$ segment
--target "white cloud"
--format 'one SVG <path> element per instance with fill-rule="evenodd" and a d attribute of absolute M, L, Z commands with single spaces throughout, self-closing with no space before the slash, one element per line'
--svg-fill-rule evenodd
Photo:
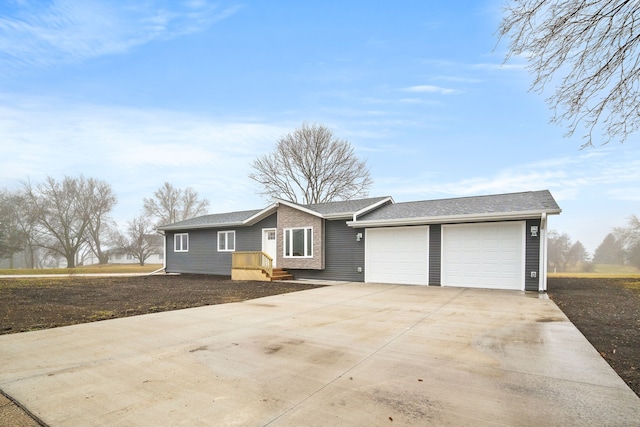
<path fill-rule="evenodd" d="M 479 69 L 492 71 L 497 70 L 497 71 L 504 70 L 526 70 L 526 64 L 520 63 L 515 64 L 499 63 L 477 63 L 469 65 L 473 69 Z"/>
<path fill-rule="evenodd" d="M 458 92 L 454 89 L 437 86 L 431 85 L 416 85 L 418 86 L 413 86 L 402 89 L 407 92 L 418 93 L 427 93 L 450 94 Z"/>
<path fill-rule="evenodd" d="M 88 58 L 125 52 L 133 47 L 157 39 L 166 39 L 206 29 L 215 22 L 228 17 L 239 9 L 234 6 L 223 8 L 209 1 L 171 2 L 172 9 L 165 8 L 159 1 L 137 2 L 125 5 L 99 0 L 56 0 L 50 3 L 33 2 L 22 5 L 13 17 L 0 17 L 0 67 L 5 73 L 26 66 L 44 66 L 81 60 Z"/>
<path fill-rule="evenodd" d="M 509 166 L 494 172 L 479 176 L 467 176 L 455 181 L 443 182 L 434 174 L 403 178 L 391 177 L 380 179 L 377 183 L 380 187 L 385 188 L 384 193 L 404 195 L 409 199 L 425 199 L 433 197 L 452 197 L 545 189 L 551 190 L 557 200 L 576 200 L 588 197 L 591 193 L 608 194 L 612 199 L 623 200 L 640 200 L 640 194 L 640 151 L 631 147 L 608 147 L 577 152 L 574 156 L 552 157 L 546 160 Z"/>
<path fill-rule="evenodd" d="M 102 179 L 110 183 L 120 200 L 116 209 L 116 221 L 125 221 L 136 215 L 142 204 L 142 199 L 149 196 L 166 181 L 180 188 L 192 187 L 202 196 L 210 200 L 212 211 L 251 209 L 262 206 L 265 202 L 257 194 L 257 187 L 247 178 L 251 163 L 258 155 L 271 151 L 277 138 L 291 129 L 285 125 L 264 123 L 254 120 L 223 120 L 165 110 L 142 110 L 91 105 L 72 105 L 48 104 L 44 99 L 19 100 L 0 97 L 0 134 L 4 135 L 0 150 L 0 187 L 17 188 L 22 180 L 42 181 L 47 175 L 56 178 L 81 175 Z"/>

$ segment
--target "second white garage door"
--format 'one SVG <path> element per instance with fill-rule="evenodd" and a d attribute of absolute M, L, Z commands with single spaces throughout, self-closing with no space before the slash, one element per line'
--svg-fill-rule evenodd
<path fill-rule="evenodd" d="M 453 286 L 524 290 L 524 222 L 505 222 L 503 223 L 494 223 L 451 225 L 443 226 L 442 257 L 442 286 Z"/>
<path fill-rule="evenodd" d="M 379 283 L 418 284 L 428 285 L 429 243 L 429 226 L 417 226 L 415 227 L 396 227 L 367 229 L 365 233 L 365 281 Z"/>

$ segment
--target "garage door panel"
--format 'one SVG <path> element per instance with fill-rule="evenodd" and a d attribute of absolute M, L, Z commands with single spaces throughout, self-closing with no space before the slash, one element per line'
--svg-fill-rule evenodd
<path fill-rule="evenodd" d="M 428 284 L 428 242 L 429 230 L 428 226 L 419 226 L 417 227 L 402 227 L 367 229 L 365 233 L 365 282 L 412 284 Z"/>
<path fill-rule="evenodd" d="M 442 282 L 443 286 L 456 286 L 507 289 L 524 289 L 524 222 L 520 222 L 472 224 L 463 224 L 443 226 L 443 265 Z"/>

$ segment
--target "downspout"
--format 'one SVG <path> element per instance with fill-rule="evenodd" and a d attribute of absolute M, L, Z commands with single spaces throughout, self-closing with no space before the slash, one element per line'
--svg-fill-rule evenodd
<path fill-rule="evenodd" d="M 167 251 L 166 238 L 166 234 L 164 231 L 158 230 L 156 231 L 163 236 L 163 264 L 162 268 L 156 270 L 150 273 L 149 274 L 149 275 L 153 275 L 161 271 L 165 271 L 166 274 L 166 257 Z"/>
<path fill-rule="evenodd" d="M 162 235 L 163 233 L 163 268 L 162 268 L 166 273 L 166 265 L 167 249 L 166 238 L 166 234 L 163 230 Z"/>
<path fill-rule="evenodd" d="M 547 292 L 547 226 L 547 214 L 543 212 L 541 216 L 540 235 L 540 270 L 541 274 L 540 275 L 539 292 Z"/>

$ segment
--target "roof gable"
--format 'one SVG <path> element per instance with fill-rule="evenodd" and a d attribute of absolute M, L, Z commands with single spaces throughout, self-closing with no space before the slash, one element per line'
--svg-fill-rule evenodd
<path fill-rule="evenodd" d="M 309 204 L 303 205 L 278 199 L 274 199 L 278 202 L 284 203 L 291 207 L 302 210 L 323 218 L 351 218 L 355 214 L 369 208 L 375 208 L 377 204 L 393 203 L 392 197 L 387 196 L 379 197 L 360 199 L 330 202 L 315 204 Z"/>

